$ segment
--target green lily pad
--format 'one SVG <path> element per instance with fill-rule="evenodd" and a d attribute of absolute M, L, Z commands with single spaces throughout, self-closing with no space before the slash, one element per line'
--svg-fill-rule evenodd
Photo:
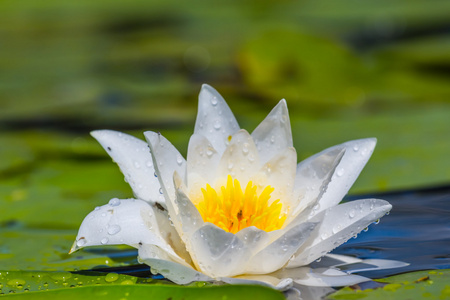
<path fill-rule="evenodd" d="M 265 300 L 285 299 L 282 293 L 272 289 L 260 286 L 251 286 L 229 285 L 215 286 L 205 283 L 194 283 L 189 286 L 180 286 L 174 285 L 164 280 L 147 279 L 113 273 L 90 273 L 50 272 L 22 272 L 0 271 L 0 294 L 6 294 L 13 299 L 78 299 L 85 298 L 89 299 L 93 297 L 97 299 L 184 299 L 248 299 L 252 297 Z"/>
<path fill-rule="evenodd" d="M 335 300 L 346 299 L 363 299 L 367 300 L 376 299 L 394 300 L 399 299 L 446 299 L 450 298 L 450 270 L 445 270 L 421 271 L 403 274 L 382 279 L 376 280 L 377 281 L 386 284 L 381 287 L 373 289 L 360 290 L 349 287 L 344 288 L 329 296 L 326 298 Z"/>

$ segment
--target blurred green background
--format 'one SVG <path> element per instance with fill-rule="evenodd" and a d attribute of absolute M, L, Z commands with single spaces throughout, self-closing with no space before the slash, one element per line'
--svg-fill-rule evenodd
<path fill-rule="evenodd" d="M 203 82 L 212 85 L 224 96 L 243 128 L 252 131 L 278 101 L 285 97 L 289 106 L 295 145 L 301 160 L 327 147 L 353 139 L 377 136 L 378 142 L 374 155 L 351 191 L 357 193 L 416 188 L 448 184 L 450 180 L 450 38 L 450 1 L 389 0 L 239 1 L 86 1 L 22 1 L 2 0 L 0 4 L 0 204 L 0 263 L 4 269 L 72 269 L 120 263 L 93 252 L 85 253 L 82 259 L 66 256 L 75 232 L 85 215 L 96 206 L 106 204 L 111 197 L 131 197 L 132 193 L 119 171 L 103 150 L 89 135 L 89 130 L 106 128 L 120 130 L 142 138 L 144 130 L 161 131 L 184 155 L 195 121 L 198 93 Z"/>

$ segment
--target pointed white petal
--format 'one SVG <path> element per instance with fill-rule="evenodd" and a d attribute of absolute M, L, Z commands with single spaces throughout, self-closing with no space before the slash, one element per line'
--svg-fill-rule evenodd
<path fill-rule="evenodd" d="M 345 203 L 328 209 L 318 214 L 309 221 L 313 222 L 315 221 L 320 222 L 312 234 L 309 240 L 303 245 L 300 248 L 288 264 L 288 268 L 306 265 L 321 257 L 357 234 L 373 222 L 386 214 L 392 207 L 387 201 L 375 199 L 365 199 Z"/>
<path fill-rule="evenodd" d="M 136 197 L 143 200 L 150 201 L 156 201 L 164 203 L 164 198 L 159 192 L 160 188 L 160 184 L 158 180 L 154 175 L 155 171 L 153 165 L 152 157 L 147 143 L 130 135 L 110 130 L 97 130 L 90 133 L 103 147 L 106 151 L 118 165 L 120 169 L 125 176 L 125 180 L 129 183 Z"/>
<path fill-rule="evenodd" d="M 136 247 L 140 244 L 152 244 L 157 246 L 163 250 L 175 260 L 182 261 L 172 248 L 163 238 L 161 232 L 166 229 L 160 228 L 155 215 L 159 213 L 153 207 L 143 200 L 130 199 L 122 200 L 115 198 L 110 200 L 109 204 L 98 207 L 86 216 L 81 225 L 72 252 L 87 246 L 106 245 L 125 244 Z"/>
<path fill-rule="evenodd" d="M 294 282 L 303 285 L 310 286 L 335 287 L 352 285 L 371 280 L 370 279 L 362 276 L 356 275 L 350 275 L 346 273 L 339 271 L 335 269 L 312 269 L 308 267 L 297 267 L 299 268 L 287 269 L 283 269 L 272 274 L 272 276 L 276 276 L 278 278 L 292 278 Z"/>
<path fill-rule="evenodd" d="M 206 137 L 198 134 L 193 134 L 190 139 L 188 148 L 187 163 L 188 185 L 189 189 L 193 188 L 201 193 L 201 188 L 205 187 L 207 182 L 211 185 L 215 183 L 212 181 L 216 175 L 216 171 L 220 160 L 220 156 Z M 196 178 L 204 179 L 200 186 L 192 187 L 197 182 Z M 192 182 L 188 179 L 192 178 Z"/>
<path fill-rule="evenodd" d="M 278 199 L 284 204 L 283 209 L 293 209 L 296 203 L 292 201 L 293 197 L 294 179 L 295 179 L 297 155 L 294 147 L 290 147 L 279 153 L 270 160 L 261 168 L 257 174 L 253 175 L 252 181 L 262 187 L 259 193 L 268 185 L 272 186 L 274 190 L 271 195 L 271 201 L 274 201 Z"/>
<path fill-rule="evenodd" d="M 174 222 L 181 237 L 186 244 L 190 253 L 190 242 L 192 234 L 202 226 L 203 226 L 204 222 L 199 212 L 195 206 L 185 193 L 186 188 L 183 183 L 177 172 L 175 172 L 173 181 L 176 189 L 176 210 L 176 216 L 172 213 L 170 214 Z"/>
<path fill-rule="evenodd" d="M 161 185 L 163 193 L 165 194 L 166 198 L 174 199 L 175 193 L 173 182 L 173 177 L 175 170 L 179 174 L 184 181 L 186 177 L 186 161 L 174 146 L 164 137 L 158 133 L 147 131 L 144 134 L 150 146 L 155 170 Z"/>
<path fill-rule="evenodd" d="M 214 281 L 211 277 L 201 273 L 189 266 L 183 265 L 168 259 L 162 259 L 159 252 L 151 245 L 144 245 L 139 248 L 139 260 L 144 263 L 150 266 L 153 273 L 157 273 L 162 275 L 166 278 L 178 284 L 187 284 L 196 281 Z"/>
<path fill-rule="evenodd" d="M 234 178 L 240 181 L 242 187 L 245 188 L 252 175 L 260 168 L 260 162 L 258 154 L 252 138 L 246 130 L 240 130 L 234 134 L 220 161 L 217 173 L 217 177 L 218 177 L 226 181 L 227 175 L 230 175 Z"/>
<path fill-rule="evenodd" d="M 290 258 L 307 239 L 314 228 L 316 224 L 307 222 L 293 227 L 272 243 L 252 257 L 248 262 L 245 272 L 247 274 L 265 274 L 273 272 L 283 267 Z"/>
<path fill-rule="evenodd" d="M 262 163 L 265 163 L 278 153 L 283 151 L 287 148 L 293 146 L 292 135 L 287 106 L 286 102 L 284 99 L 279 102 L 261 123 L 257 127 L 252 133 L 252 137 L 253 137 L 261 158 Z"/>
<path fill-rule="evenodd" d="M 242 273 L 246 263 L 250 257 L 251 253 L 249 249 L 245 247 L 244 243 L 235 235 L 229 232 L 227 232 L 210 223 L 205 223 L 205 225 L 203 226 L 194 233 L 191 240 L 193 258 L 196 265 L 202 272 L 214 278 L 234 276 Z"/>
<path fill-rule="evenodd" d="M 355 181 L 372 154 L 376 143 L 376 138 L 369 138 L 360 140 L 350 141 L 326 150 L 324 151 L 329 151 L 334 148 L 339 148 L 343 146 L 346 148 L 345 153 L 339 163 L 326 190 L 323 194 L 320 200 L 320 208 L 317 210 L 320 211 L 338 204 L 346 194 Z M 322 152 L 316 155 L 320 155 Z"/>
<path fill-rule="evenodd" d="M 239 126 L 232 112 L 223 98 L 215 89 L 208 85 L 204 84 L 199 95 L 199 104 L 197 117 L 195 126 L 194 133 L 205 136 L 212 144 L 219 154 L 222 154 L 226 147 L 226 143 L 228 142 L 228 137 L 232 135 L 239 130 Z"/>
<path fill-rule="evenodd" d="M 320 153 L 306 159 L 297 165 L 294 187 L 294 200 L 298 200 L 298 205 L 294 207 L 290 217 L 292 218 L 308 207 L 312 207 L 320 200 L 322 196 L 327 190 L 328 185 L 335 171 L 335 169 L 341 160 L 345 152 L 345 146 L 337 146 L 332 148 L 325 150 Z"/>

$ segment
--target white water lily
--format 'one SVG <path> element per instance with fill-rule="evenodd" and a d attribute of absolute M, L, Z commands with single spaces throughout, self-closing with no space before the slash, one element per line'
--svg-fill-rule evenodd
<path fill-rule="evenodd" d="M 296 283 L 301 285 L 324 286 L 337 286 L 354 284 L 367 279 L 328 267 L 358 263 L 359 259 L 326 254 L 387 213 L 392 207 L 387 201 L 375 199 L 365 199 L 339 204 L 372 154 L 376 142 L 374 138 L 351 141 L 325 150 L 297 164 L 297 154 L 293 146 L 291 130 L 286 102 L 282 100 L 251 134 L 240 128 L 234 116 L 223 98 L 211 86 L 203 85 L 199 97 L 199 107 L 194 133 L 190 138 L 186 161 L 172 144 L 159 133 L 144 132 L 148 143 L 129 135 L 109 130 L 91 132 L 119 166 L 134 193 L 135 199 L 113 199 L 106 205 L 97 208 L 84 219 L 71 252 L 87 246 L 121 244 L 130 245 L 138 249 L 140 261 L 149 265 L 152 270 L 179 284 L 186 284 L 193 281 L 222 281 L 230 283 L 261 283 L 284 290 Z M 324 256 L 322 264 L 312 268 L 308 265 Z M 376 267 L 384 264 L 384 260 L 368 262 Z"/>

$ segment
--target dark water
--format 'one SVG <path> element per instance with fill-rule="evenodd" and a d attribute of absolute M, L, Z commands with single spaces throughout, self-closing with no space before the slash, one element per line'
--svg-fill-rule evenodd
<path fill-rule="evenodd" d="M 383 217 L 378 225 L 370 225 L 368 232 L 363 232 L 355 239 L 350 240 L 333 251 L 333 253 L 350 255 L 362 258 L 373 258 L 398 260 L 409 263 L 409 266 L 397 269 L 392 269 L 359 273 L 372 278 L 378 278 L 400 273 L 418 270 L 450 268 L 450 186 L 439 187 L 410 191 L 402 191 L 378 194 L 371 194 L 348 197 L 347 200 L 352 200 L 364 198 L 376 198 L 388 200 L 393 206 L 391 213 Z"/>
<path fill-rule="evenodd" d="M 401 273 L 419 270 L 434 269 L 443 269 L 450 268 L 450 185 L 440 187 L 416 190 L 351 196 L 347 197 L 345 201 L 367 198 L 376 198 L 388 200 L 393 206 L 391 213 L 381 219 L 381 223 L 370 225 L 368 232 L 361 232 L 356 239 L 350 240 L 333 251 L 332 253 L 350 255 L 365 259 L 372 258 L 397 260 L 409 263 L 409 266 L 400 268 L 375 271 L 362 272 L 358 273 L 371 278 L 379 278 Z M 116 272 L 145 277 L 149 277 L 149 268 L 144 265 L 135 265 L 126 267 L 96 269 L 92 271 Z M 121 256 L 131 256 L 136 255 L 135 251 L 108 253 L 117 260 Z M 161 278 L 158 274 L 152 278 Z"/>

